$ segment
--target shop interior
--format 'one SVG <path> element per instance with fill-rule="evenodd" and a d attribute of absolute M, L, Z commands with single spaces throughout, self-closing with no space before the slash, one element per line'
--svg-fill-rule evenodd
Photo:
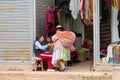
<path fill-rule="evenodd" d="M 93 59 L 94 55 L 93 50 L 93 13 L 93 0 L 81 0 L 81 2 L 78 1 L 80 0 L 75 0 L 79 2 L 76 3 L 79 7 L 78 12 L 74 12 L 73 8 L 71 7 L 75 5 L 71 5 L 69 4 L 73 1 L 71 0 L 46 0 L 41 2 L 40 0 L 36 0 L 36 36 L 41 33 L 45 33 L 47 36 L 50 32 L 51 33 L 55 32 L 53 31 L 58 24 L 62 25 L 66 30 L 68 30 L 72 31 L 76 33 L 76 37 L 79 39 L 77 40 L 76 38 L 75 48 L 75 50 L 73 49 L 71 56 L 72 56 L 72 60 L 69 62 L 68 67 L 69 67 L 67 71 L 72 71 L 70 70 L 79 71 L 91 71 L 93 67 Z M 110 1 L 111 0 L 100 0 L 100 50 L 101 50 L 99 54 L 101 59 L 105 57 L 106 57 L 107 52 L 107 48 L 110 43 L 111 45 L 111 9 L 112 5 Z M 55 15 L 51 17 L 54 17 L 54 22 L 51 21 L 49 29 L 45 27 L 46 19 L 46 12 L 47 10 L 51 10 L 53 13 Z M 76 53 L 74 53 L 74 51 L 78 52 Z M 76 55 L 73 54 L 77 54 L 77 58 Z"/>

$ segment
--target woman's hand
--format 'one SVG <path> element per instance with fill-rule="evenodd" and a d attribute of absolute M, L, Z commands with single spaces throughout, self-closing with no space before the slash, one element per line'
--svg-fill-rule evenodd
<path fill-rule="evenodd" d="M 53 44 L 52 43 L 48 43 L 47 46 L 51 47 Z"/>
<path fill-rule="evenodd" d="M 39 49 L 36 45 L 35 48 L 36 49 L 38 50 Z"/>

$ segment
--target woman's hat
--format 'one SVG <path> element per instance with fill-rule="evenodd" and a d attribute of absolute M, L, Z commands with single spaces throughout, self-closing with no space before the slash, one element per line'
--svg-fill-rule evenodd
<path fill-rule="evenodd" d="M 57 28 L 56 26 L 55 31 L 59 29 L 65 30 L 64 29 L 61 25 L 57 25 Z"/>
<path fill-rule="evenodd" d="M 57 25 L 56 29 L 59 28 L 64 28 L 60 25 Z"/>

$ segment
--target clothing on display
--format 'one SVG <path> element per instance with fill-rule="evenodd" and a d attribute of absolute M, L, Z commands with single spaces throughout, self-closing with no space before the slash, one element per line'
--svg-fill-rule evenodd
<path fill-rule="evenodd" d="M 57 12 L 57 15 L 59 24 L 62 24 L 61 19 L 61 13 L 59 9 Z M 56 27 L 56 26 L 55 25 L 55 27 Z"/>
<path fill-rule="evenodd" d="M 120 10 L 118 10 L 117 19 L 119 22 L 120 20 Z"/>
<path fill-rule="evenodd" d="M 120 10 L 118 10 L 117 18 L 118 22 L 118 33 L 120 39 Z"/>
<path fill-rule="evenodd" d="M 120 20 L 118 23 L 118 33 L 120 39 Z"/>
<path fill-rule="evenodd" d="M 59 25 L 58 15 L 58 11 L 54 11 L 54 21 L 55 25 L 54 23 L 55 27 L 58 25 Z"/>
<path fill-rule="evenodd" d="M 111 44 L 107 47 L 107 55 L 106 59 L 107 63 L 112 64 L 120 64 L 120 42 L 115 42 Z"/>
<path fill-rule="evenodd" d="M 81 4 L 80 9 L 81 7 L 80 11 L 81 9 L 81 18 L 84 19 L 85 17 L 85 0 L 81 0 Z"/>
<path fill-rule="evenodd" d="M 55 0 L 55 6 L 59 7 L 57 8 L 61 10 L 59 11 L 61 11 L 65 14 L 70 15 L 71 11 L 70 13 L 69 6 L 70 0 Z"/>
<path fill-rule="evenodd" d="M 93 20 L 93 0 L 88 0 L 88 18 L 89 20 Z"/>
<path fill-rule="evenodd" d="M 100 13 L 101 17 L 102 20 L 107 20 L 108 19 L 110 15 L 109 13 L 109 9 L 110 5 L 109 8 L 107 3 L 109 3 L 107 1 L 109 0 L 101 0 L 100 6 L 101 5 L 102 5 L 101 8 L 101 15 Z"/>
<path fill-rule="evenodd" d="M 52 10 L 48 9 L 46 12 L 45 20 L 45 24 L 44 28 L 46 36 L 48 36 L 48 34 L 53 34 L 54 32 L 55 27 L 54 22 L 54 14 Z"/>
<path fill-rule="evenodd" d="M 119 10 L 120 10 L 120 0 L 112 0 L 113 4 L 113 8 L 114 7 Z"/>
<path fill-rule="evenodd" d="M 77 19 L 78 13 L 79 15 L 80 7 L 80 0 L 70 0 L 70 2 L 69 7 L 70 5 L 69 9 L 71 10 L 71 13 L 73 17 L 73 19 Z"/>
<path fill-rule="evenodd" d="M 84 7 L 85 11 L 84 13 L 85 17 L 85 20 L 88 20 L 88 9 L 87 0 L 84 0 L 84 5 L 85 9 Z"/>

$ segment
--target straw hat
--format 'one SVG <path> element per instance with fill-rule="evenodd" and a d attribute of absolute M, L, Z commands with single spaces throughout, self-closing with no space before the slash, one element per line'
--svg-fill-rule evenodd
<path fill-rule="evenodd" d="M 57 25 L 56 30 L 58 28 L 62 28 L 62 26 L 61 25 Z"/>
<path fill-rule="evenodd" d="M 61 29 L 63 32 L 64 28 L 60 25 L 57 25 L 56 29 L 55 27 L 55 33 L 56 31 L 56 30 Z"/>

